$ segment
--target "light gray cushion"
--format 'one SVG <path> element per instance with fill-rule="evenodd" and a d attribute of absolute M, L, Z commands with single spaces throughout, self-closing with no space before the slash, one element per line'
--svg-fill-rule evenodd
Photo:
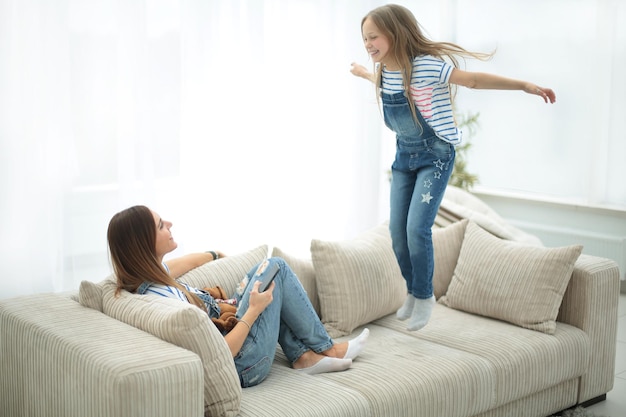
<path fill-rule="evenodd" d="M 351 333 L 355 328 L 396 311 L 402 304 L 407 294 L 406 285 L 401 273 L 391 246 L 391 240 L 387 224 L 382 224 L 351 240 L 331 242 L 313 239 L 311 243 L 311 252 L 316 278 L 322 321 L 331 337 L 340 337 Z"/>
<path fill-rule="evenodd" d="M 102 302 L 102 290 L 106 281 L 115 281 L 115 275 L 111 275 L 98 283 L 85 280 L 81 282 L 78 295 L 78 302 L 83 306 L 94 309 L 101 312 L 103 311 Z"/>
<path fill-rule="evenodd" d="M 570 280 L 574 265 L 582 250 L 582 245 L 553 248 L 545 248 L 499 239 L 471 221 L 467 226 L 457 265 L 452 280 L 446 293 L 440 300 L 443 304 L 456 309 L 502 320 L 527 328 L 554 335 L 558 311 L 565 291 Z"/>
<path fill-rule="evenodd" d="M 433 229 L 432 234 L 434 254 L 433 290 L 436 298 L 438 299 L 445 294 L 452 279 L 462 245 L 466 227 L 468 222 L 467 218 L 442 228 L 437 228 Z"/>
<path fill-rule="evenodd" d="M 319 317 L 321 315 L 315 274 L 315 270 L 313 264 L 312 259 L 305 259 L 296 257 L 289 254 L 276 247 L 273 247 L 272 256 L 279 257 L 283 259 L 291 268 L 299 279 L 308 296 L 310 301 Z"/>

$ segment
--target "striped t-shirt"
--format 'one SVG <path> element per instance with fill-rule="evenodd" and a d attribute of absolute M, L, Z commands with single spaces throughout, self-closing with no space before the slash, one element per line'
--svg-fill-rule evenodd
<path fill-rule="evenodd" d="M 182 301 L 189 302 L 187 298 L 183 292 L 179 289 L 177 287 L 166 285 L 154 283 L 150 283 L 144 293 L 147 294 L 152 294 L 181 300 Z M 197 294 L 201 292 L 199 290 L 186 284 L 187 283 L 180 282 L 190 293 L 194 293 Z"/>
<path fill-rule="evenodd" d="M 178 299 L 185 302 L 190 302 L 185 295 L 181 290 L 176 287 L 167 285 L 154 283 L 150 282 L 145 282 L 145 288 L 140 292 L 143 294 L 152 294 L 166 297 L 171 298 Z M 196 288 L 192 287 L 187 284 L 183 282 L 178 282 L 185 287 L 185 289 L 191 293 L 197 294 L 201 292 Z M 169 268 L 165 262 L 163 262 L 162 265 L 167 272 L 170 273 Z"/>
<path fill-rule="evenodd" d="M 461 143 L 461 131 L 457 128 L 453 114 L 449 84 L 449 79 L 454 67 L 445 61 L 429 55 L 414 57 L 410 89 L 412 97 L 421 115 L 439 138 L 454 145 Z M 405 91 L 400 71 L 389 71 L 383 67 L 382 76 L 382 92 L 391 94 Z"/>

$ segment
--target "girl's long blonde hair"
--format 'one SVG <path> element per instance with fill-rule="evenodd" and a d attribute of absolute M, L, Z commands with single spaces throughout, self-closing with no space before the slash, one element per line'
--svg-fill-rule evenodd
<path fill-rule="evenodd" d="M 135 293 L 143 282 L 149 282 L 176 287 L 183 292 L 189 302 L 206 312 L 206 307 L 200 298 L 190 292 L 167 272 L 162 265 L 156 254 L 156 227 L 151 210 L 145 206 L 133 206 L 114 215 L 110 221 L 107 234 L 110 257 L 117 280 L 116 296 L 122 289 Z"/>
<path fill-rule="evenodd" d="M 365 22 L 369 18 L 388 39 L 390 43 L 390 53 L 400 67 L 406 97 L 411 99 L 410 88 L 413 66 L 413 59 L 418 56 L 425 55 L 430 55 L 450 62 L 456 68 L 460 67 L 458 58 L 470 57 L 486 61 L 492 57 L 493 53 L 485 53 L 471 52 L 456 44 L 448 42 L 436 42 L 429 39 L 425 36 L 419 23 L 410 10 L 405 7 L 394 4 L 388 4 L 372 10 L 361 20 L 361 31 Z M 382 65 L 375 69 L 377 89 L 381 85 Z M 415 106 L 411 106 L 414 118 L 417 122 L 417 117 L 415 113 Z M 451 90 L 452 99 L 455 92 Z"/>

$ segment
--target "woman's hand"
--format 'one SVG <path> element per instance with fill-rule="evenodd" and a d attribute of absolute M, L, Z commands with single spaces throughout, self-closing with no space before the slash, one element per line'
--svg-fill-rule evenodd
<path fill-rule="evenodd" d="M 258 291 L 261 281 L 256 281 L 253 286 L 250 292 L 249 304 L 247 312 L 251 312 L 256 314 L 256 316 L 260 315 L 267 307 L 273 300 L 273 292 L 275 285 L 273 281 L 265 292 L 260 292 Z"/>
<path fill-rule="evenodd" d="M 267 290 L 261 293 L 258 291 L 261 281 L 255 281 L 249 295 L 250 295 L 248 308 L 238 324 L 224 337 L 233 357 L 238 354 L 246 338 L 258 316 L 262 313 L 273 300 L 273 292 L 275 285 L 273 281 Z"/>

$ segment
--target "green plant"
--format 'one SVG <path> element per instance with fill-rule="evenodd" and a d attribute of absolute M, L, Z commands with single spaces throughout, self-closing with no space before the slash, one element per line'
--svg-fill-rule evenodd
<path fill-rule="evenodd" d="M 461 145 L 456 146 L 456 156 L 453 171 L 449 180 L 449 184 L 469 191 L 478 181 L 478 176 L 467 171 L 467 153 L 472 144 L 468 142 L 469 137 L 473 136 L 478 128 L 478 121 L 479 113 L 468 113 L 457 116 L 458 125 L 459 129 L 464 130 L 465 142 Z"/>

